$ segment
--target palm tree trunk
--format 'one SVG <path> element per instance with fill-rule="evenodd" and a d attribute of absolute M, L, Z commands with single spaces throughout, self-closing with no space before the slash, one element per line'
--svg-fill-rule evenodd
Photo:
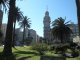
<path fill-rule="evenodd" d="M 79 38 L 80 36 L 80 0 L 76 0 L 77 12 L 78 24 L 79 34 Z"/>
<path fill-rule="evenodd" d="M 15 28 L 16 22 L 14 22 L 13 32 L 13 36 L 12 47 L 16 47 L 14 46 L 15 44 Z"/>
<path fill-rule="evenodd" d="M 10 0 L 9 3 L 10 8 L 9 9 L 8 21 L 6 33 L 5 42 L 4 46 L 3 53 L 4 56 L 8 56 L 12 55 L 12 38 L 13 30 L 13 26 L 14 14 L 15 2 L 17 0 Z"/>
<path fill-rule="evenodd" d="M 23 44 L 24 46 L 25 34 L 25 26 L 24 24 L 23 36 Z"/>
<path fill-rule="evenodd" d="M 61 40 L 61 43 L 63 43 L 63 35 L 61 30 L 61 37 L 60 35 Z"/>

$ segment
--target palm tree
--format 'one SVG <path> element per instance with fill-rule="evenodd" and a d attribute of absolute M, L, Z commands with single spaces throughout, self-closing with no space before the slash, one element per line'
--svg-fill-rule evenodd
<path fill-rule="evenodd" d="M 18 22 L 22 20 L 23 19 L 23 15 L 19 8 L 17 7 L 15 7 L 15 18 L 13 22 L 13 27 L 14 25 L 13 30 L 13 40 L 12 44 L 13 42 L 13 46 L 14 48 L 15 38 L 15 32 L 16 20 Z"/>
<path fill-rule="evenodd" d="M 9 0 L 0 0 L 0 9 L 2 7 L 6 10 L 7 9 Z"/>
<path fill-rule="evenodd" d="M 1 30 L 0 31 L 0 39 L 3 35 L 3 34 Z"/>
<path fill-rule="evenodd" d="M 6 11 L 8 6 L 8 1 L 10 0 L 0 0 L 0 21 L 1 19 L 0 24 L 0 30 L 1 28 L 2 24 L 3 12 L 5 12 L 1 10 L 4 10 Z M 3 9 L 2 8 L 3 6 Z"/>
<path fill-rule="evenodd" d="M 54 39 L 57 39 L 61 41 L 61 43 L 63 43 L 68 40 L 69 42 L 70 38 L 72 32 L 70 28 L 69 28 L 67 23 L 69 22 L 66 22 L 65 24 L 65 19 L 64 19 L 61 17 L 52 22 L 52 28 L 53 26 L 52 31 L 52 32 Z"/>
<path fill-rule="evenodd" d="M 5 42 L 3 51 L 3 55 L 6 57 L 7 56 L 13 55 L 12 52 L 12 36 L 13 32 L 12 34 L 13 30 L 13 23 L 15 14 L 14 13 L 15 9 L 14 11 L 15 5 L 16 0 L 9 0 L 9 7 L 8 20 L 6 32 Z M 6 0 L 2 0 L 4 1 Z"/>
<path fill-rule="evenodd" d="M 79 34 L 79 38 L 80 36 L 80 0 L 76 0 L 77 12 L 78 24 Z"/>
<path fill-rule="evenodd" d="M 29 19 L 26 15 L 21 23 L 20 21 L 20 24 L 23 29 L 23 42 L 22 42 L 24 45 L 25 35 L 25 28 L 30 28 L 30 23 L 29 21 L 30 17 Z"/>
<path fill-rule="evenodd" d="M 15 10 L 16 0 L 0 0 L 0 5 L 2 5 L 5 9 L 6 7 L 7 6 L 8 6 L 9 10 L 8 15 L 8 20 L 6 32 L 5 42 L 3 52 L 3 54 L 2 54 L 4 57 L 5 59 L 5 57 L 13 55 L 12 52 L 12 41 L 13 29 L 13 22 L 15 18 L 15 13 L 14 15 L 15 11 L 14 13 Z M 9 5 L 7 5 L 7 4 L 8 4 Z"/>
<path fill-rule="evenodd" d="M 4 44 L 3 43 L 2 39 L 3 35 L 2 30 L 0 30 L 0 45 Z"/>

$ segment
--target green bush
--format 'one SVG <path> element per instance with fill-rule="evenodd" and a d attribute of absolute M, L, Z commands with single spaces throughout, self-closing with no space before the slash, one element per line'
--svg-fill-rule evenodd
<path fill-rule="evenodd" d="M 66 52 L 69 46 L 68 44 L 56 44 L 55 43 L 54 48 L 56 55 L 57 53 L 64 54 L 65 52 L 65 50 Z"/>
<path fill-rule="evenodd" d="M 49 51 L 54 51 L 55 47 L 53 45 L 49 45 L 49 48 L 48 46 Z"/>
<path fill-rule="evenodd" d="M 74 57 L 78 57 L 79 56 L 79 52 L 77 51 L 74 52 L 73 51 L 71 55 Z"/>
<path fill-rule="evenodd" d="M 34 45 L 32 45 L 32 49 L 37 51 L 41 54 L 39 55 L 43 55 L 45 50 L 46 52 L 48 49 L 48 45 L 43 43 L 38 43 Z"/>

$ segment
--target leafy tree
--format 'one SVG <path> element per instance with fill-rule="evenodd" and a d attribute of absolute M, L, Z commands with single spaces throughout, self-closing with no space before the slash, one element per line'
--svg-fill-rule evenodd
<path fill-rule="evenodd" d="M 14 28 L 13 26 L 13 41 L 12 44 L 13 42 L 13 46 L 14 48 L 15 38 L 15 32 L 16 20 L 18 22 L 22 20 L 23 19 L 23 15 L 19 8 L 17 7 L 15 7 L 15 17 L 14 15 L 15 18 L 13 22 L 14 26 L 13 24 Z"/>
<path fill-rule="evenodd" d="M 61 41 L 61 43 L 63 43 L 70 40 L 70 35 L 71 37 L 72 30 L 69 28 L 67 23 L 69 23 L 69 21 L 65 23 L 65 19 L 64 19 L 61 17 L 52 22 L 52 32 L 54 39 L 56 39 L 57 41 L 57 39 Z"/>
<path fill-rule="evenodd" d="M 30 23 L 29 21 L 30 17 L 29 19 L 26 15 L 23 19 L 24 20 L 20 22 L 20 24 L 23 29 L 23 42 L 22 42 L 24 45 L 25 35 L 25 28 L 30 28 Z"/>

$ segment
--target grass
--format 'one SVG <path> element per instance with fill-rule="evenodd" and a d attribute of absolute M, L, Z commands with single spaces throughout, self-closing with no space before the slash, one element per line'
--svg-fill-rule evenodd
<path fill-rule="evenodd" d="M 37 51 L 31 50 L 30 46 L 28 47 L 15 47 L 18 49 L 14 49 L 13 47 L 13 52 L 16 56 L 16 59 L 19 60 L 25 60 L 26 59 L 31 60 L 35 59 L 33 60 L 37 60 L 36 55 L 39 53 Z"/>
<path fill-rule="evenodd" d="M 14 49 L 12 49 L 14 54 L 15 55 L 17 60 L 40 60 L 40 56 L 38 52 L 34 50 L 33 49 L 32 51 L 30 46 L 27 46 L 23 47 L 16 47 L 16 49 L 12 48 Z M 57 56 L 59 55 L 49 52 L 51 51 L 46 51 L 45 54 L 47 56 Z M 66 60 L 80 60 L 80 55 L 79 57 L 73 58 L 66 58 Z M 3 48 L 4 47 L 0 47 L 0 52 L 2 52 Z"/>

